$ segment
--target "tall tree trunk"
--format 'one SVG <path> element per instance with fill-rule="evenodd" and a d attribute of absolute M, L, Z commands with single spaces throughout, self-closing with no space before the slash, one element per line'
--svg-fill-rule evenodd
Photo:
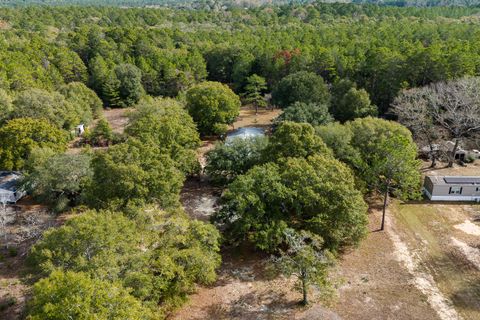
<path fill-rule="evenodd" d="M 383 204 L 382 217 L 381 227 L 380 230 L 383 231 L 385 226 L 385 220 L 386 210 L 388 199 L 389 190 L 390 186 L 390 180 L 387 180 L 386 188 L 385 188 Z"/>
<path fill-rule="evenodd" d="M 453 164 L 455 160 L 455 157 L 459 142 L 459 138 L 455 139 L 455 143 L 452 151 L 451 152 L 450 158 L 449 160 L 448 167 L 453 167 Z"/>
<path fill-rule="evenodd" d="M 255 107 L 255 115 L 258 115 L 258 103 L 254 103 Z"/>
<path fill-rule="evenodd" d="M 430 152 L 431 158 L 431 162 L 432 160 L 430 167 L 432 168 L 436 167 L 436 153 L 434 149 L 433 143 L 430 140 L 429 142 Z"/>
<path fill-rule="evenodd" d="M 307 286 L 306 273 L 302 272 L 301 275 L 302 286 L 303 298 L 302 304 L 304 305 L 308 305 L 308 299 Z"/>

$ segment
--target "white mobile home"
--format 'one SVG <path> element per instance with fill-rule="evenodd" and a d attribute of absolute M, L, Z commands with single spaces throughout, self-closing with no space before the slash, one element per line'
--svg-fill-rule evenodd
<path fill-rule="evenodd" d="M 480 176 L 427 176 L 425 179 L 423 189 L 424 194 L 431 200 L 440 201 L 480 201 Z"/>

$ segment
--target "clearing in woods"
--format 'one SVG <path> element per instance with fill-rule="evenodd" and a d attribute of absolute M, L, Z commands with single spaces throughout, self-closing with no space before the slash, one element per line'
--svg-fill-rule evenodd
<path fill-rule="evenodd" d="M 407 203 L 393 200 L 388 209 L 387 232 L 377 232 L 380 222 L 380 208 L 373 204 L 369 213 L 370 224 L 368 237 L 356 248 L 352 248 L 342 255 L 331 275 L 336 279 L 336 295 L 328 301 L 320 301 L 305 309 L 296 304 L 302 297 L 294 288 L 294 279 L 277 278 L 272 280 L 267 276 L 266 265 L 268 258 L 250 250 L 233 251 L 226 249 L 218 281 L 210 287 L 202 287 L 192 296 L 187 304 L 171 316 L 171 319 L 183 320 L 192 319 L 347 319 L 357 320 L 384 319 L 452 320 L 456 319 L 473 320 L 480 318 L 480 272 L 478 265 L 480 242 L 480 206 L 474 204 L 454 203 L 433 203 L 426 201 Z M 478 162 L 465 168 L 460 167 L 430 170 L 428 174 L 451 175 L 472 175 L 480 173 Z M 188 211 L 194 216 L 201 215 L 205 220 L 205 212 L 213 212 L 202 207 L 200 214 L 191 213 L 196 208 L 190 207 Z"/>

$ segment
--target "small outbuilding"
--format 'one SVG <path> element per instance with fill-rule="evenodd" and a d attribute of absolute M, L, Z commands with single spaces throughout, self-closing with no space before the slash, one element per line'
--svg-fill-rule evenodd
<path fill-rule="evenodd" d="M 26 193 L 18 187 L 19 182 L 21 177 L 20 173 L 16 172 L 4 171 L 0 171 L 0 205 L 14 204 L 23 197 Z"/>
<path fill-rule="evenodd" d="M 439 201 L 473 201 L 480 202 L 480 176 L 426 176 L 424 181 L 423 192 L 430 200 Z"/>
<path fill-rule="evenodd" d="M 85 130 L 85 125 L 83 124 L 79 124 L 79 125 L 75 127 L 75 135 L 78 136 L 82 136 L 84 134 Z"/>

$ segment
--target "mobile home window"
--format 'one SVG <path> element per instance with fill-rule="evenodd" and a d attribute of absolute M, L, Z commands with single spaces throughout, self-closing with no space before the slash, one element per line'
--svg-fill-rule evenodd
<path fill-rule="evenodd" d="M 462 187 L 450 187 L 449 194 L 461 194 L 462 192 Z"/>

